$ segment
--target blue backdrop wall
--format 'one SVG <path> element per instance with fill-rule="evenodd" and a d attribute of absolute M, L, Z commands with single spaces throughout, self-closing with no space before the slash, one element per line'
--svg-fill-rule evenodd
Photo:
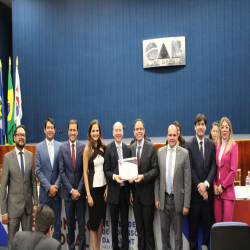
<path fill-rule="evenodd" d="M 175 120 L 179 121 L 184 135 L 194 135 L 193 120 L 198 113 L 204 113 L 208 120 L 208 130 L 212 122 L 226 115 L 232 121 L 234 132 L 239 134 L 250 133 L 250 119 L 249 112 L 250 106 L 249 89 L 250 73 L 250 51 L 249 47 L 250 37 L 249 22 L 250 0 L 212 0 L 208 1 L 192 0 L 188 1 L 180 0 L 84 0 L 13 0 L 13 57 L 19 56 L 19 68 L 24 116 L 21 122 L 27 126 L 28 133 L 27 142 L 39 142 L 44 138 L 43 129 L 45 118 L 52 117 L 56 122 L 56 127 L 64 129 L 62 134 L 57 133 L 55 138 L 60 141 L 67 140 L 67 126 L 69 119 L 74 118 L 80 122 L 79 139 L 86 139 L 88 125 L 92 119 L 99 119 L 102 127 L 104 138 L 112 138 L 112 126 L 117 120 L 126 124 L 125 137 L 133 137 L 133 122 L 137 117 L 145 120 L 147 137 L 166 135 L 166 127 Z M 175 36 L 186 36 L 186 66 L 143 69 L 142 52 L 142 41 L 148 39 Z"/>
<path fill-rule="evenodd" d="M 0 57 L 2 64 L 2 74 L 3 82 L 4 94 L 5 108 L 7 105 L 7 98 L 8 78 L 9 58 L 12 54 L 12 10 L 1 2 L 0 3 Z"/>

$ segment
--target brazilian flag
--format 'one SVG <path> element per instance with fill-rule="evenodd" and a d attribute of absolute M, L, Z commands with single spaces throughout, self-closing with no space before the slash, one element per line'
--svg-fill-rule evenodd
<path fill-rule="evenodd" d="M 14 130 L 15 132 L 14 114 L 14 95 L 12 82 L 11 71 L 9 66 L 8 81 L 8 85 L 7 102 L 7 108 L 8 112 L 7 121 L 7 138 L 9 145 L 13 145 L 14 144 L 13 140 Z"/>

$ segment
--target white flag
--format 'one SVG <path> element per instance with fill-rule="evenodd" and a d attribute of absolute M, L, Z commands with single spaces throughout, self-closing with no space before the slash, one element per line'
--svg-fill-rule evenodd
<path fill-rule="evenodd" d="M 15 100 L 14 121 L 16 125 L 17 126 L 21 124 L 22 112 L 22 104 L 21 97 L 20 80 L 18 71 L 18 67 L 16 67 L 15 80 Z"/>

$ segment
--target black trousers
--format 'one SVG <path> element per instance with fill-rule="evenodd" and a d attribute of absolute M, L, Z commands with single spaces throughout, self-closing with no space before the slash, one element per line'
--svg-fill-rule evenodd
<path fill-rule="evenodd" d="M 111 219 L 112 231 L 112 245 L 114 250 L 120 249 L 118 245 L 118 230 L 119 210 L 120 212 L 121 219 L 122 233 L 122 250 L 128 250 L 129 246 L 128 233 L 128 221 L 129 205 L 126 199 L 125 188 L 126 187 L 120 187 L 120 192 L 118 204 L 109 203 Z"/>
<path fill-rule="evenodd" d="M 138 200 L 136 204 L 133 205 L 134 214 L 135 218 L 136 226 L 138 237 L 138 250 L 154 250 L 155 248 L 155 244 L 153 227 L 154 215 L 155 208 L 154 203 L 151 205 L 146 206 L 142 204 L 140 200 Z"/>
<path fill-rule="evenodd" d="M 203 228 L 203 245 L 206 245 L 210 250 L 210 235 L 212 223 L 213 215 L 213 203 L 208 203 L 205 201 L 201 201 L 203 202 L 191 202 L 191 207 L 189 215 L 190 217 L 190 250 L 198 250 L 198 231 L 200 222 L 202 222 Z"/>

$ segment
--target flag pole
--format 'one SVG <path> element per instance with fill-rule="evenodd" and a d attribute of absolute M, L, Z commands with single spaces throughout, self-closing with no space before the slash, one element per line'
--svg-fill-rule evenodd
<path fill-rule="evenodd" d="M 0 72 L 1 76 L 0 74 L 2 85 L 2 90 L 3 92 L 3 87 L 2 74 L 2 63 L 0 58 Z M 5 134 L 4 138 L 5 142 L 5 146 L 6 144 L 6 134 Z"/>
<path fill-rule="evenodd" d="M 9 57 L 9 67 L 11 73 L 11 57 Z M 9 142 L 9 140 L 7 144 L 6 142 L 6 145 L 10 145 Z M 8 97 L 7 98 L 8 100 Z M 7 123 L 8 123 L 8 122 L 7 121 Z M 8 128 L 8 125 L 7 126 Z"/>

